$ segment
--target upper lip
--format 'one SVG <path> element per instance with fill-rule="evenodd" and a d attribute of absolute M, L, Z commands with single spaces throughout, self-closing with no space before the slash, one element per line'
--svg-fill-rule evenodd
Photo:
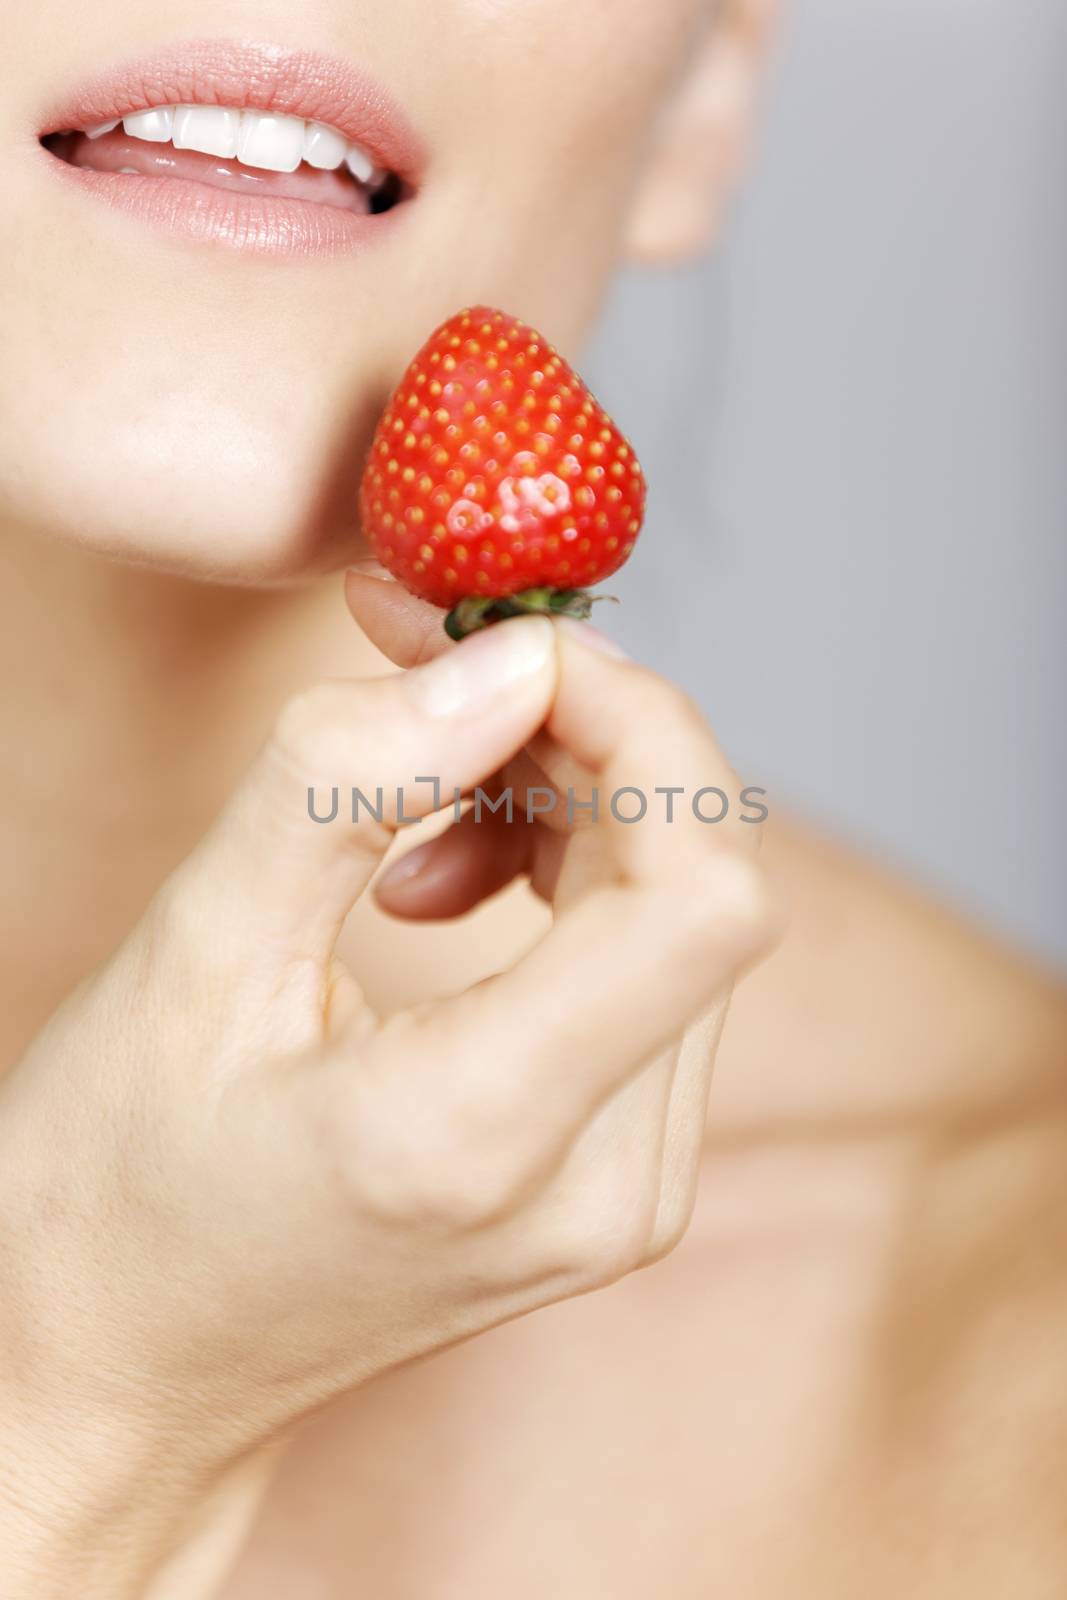
<path fill-rule="evenodd" d="M 364 147 L 379 166 L 414 184 L 424 165 L 424 148 L 410 121 L 388 92 L 366 75 L 329 56 L 253 41 L 197 40 L 123 63 L 98 75 L 49 108 L 38 131 L 40 137 L 68 130 L 82 130 L 156 106 L 182 104 L 214 104 L 279 113 L 329 124 L 351 142 Z"/>

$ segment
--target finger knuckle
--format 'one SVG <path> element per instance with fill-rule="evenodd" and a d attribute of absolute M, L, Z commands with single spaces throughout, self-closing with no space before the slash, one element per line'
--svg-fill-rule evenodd
<path fill-rule="evenodd" d="M 451 1135 L 436 1119 L 416 1124 L 368 1127 L 348 1156 L 348 1168 L 362 1208 L 372 1214 L 378 1223 L 411 1231 L 453 1235 L 488 1229 L 512 1214 L 521 1205 L 523 1186 L 520 1175 L 504 1153 L 480 1155 Z"/>
<path fill-rule="evenodd" d="M 336 777 L 350 751 L 347 720 L 338 717 L 338 685 L 324 680 L 297 692 L 285 702 L 275 722 L 272 744 L 281 757 L 310 781 L 315 778 Z"/>
<path fill-rule="evenodd" d="M 397 1207 L 394 1202 L 393 1214 L 399 1209 L 400 1218 L 407 1227 L 455 1235 L 485 1231 L 501 1224 L 514 1213 L 520 1203 L 519 1187 L 503 1169 L 479 1168 L 464 1163 L 451 1161 L 438 1164 L 434 1169 L 421 1168 L 410 1174 Z"/>
<path fill-rule="evenodd" d="M 657 677 L 650 679 L 646 693 L 647 709 L 661 728 L 668 727 L 683 739 L 706 738 L 710 731 L 707 719 L 702 709 L 690 693 L 674 681 Z"/>
<path fill-rule="evenodd" d="M 636 1270 L 645 1261 L 652 1239 L 657 1198 L 648 1187 L 621 1169 L 587 1178 L 579 1201 L 568 1207 L 555 1233 L 554 1250 L 557 1268 L 563 1271 L 579 1290 L 604 1287 Z"/>
<path fill-rule="evenodd" d="M 686 903 L 691 909 L 690 926 L 685 930 L 687 938 L 698 950 L 706 944 L 718 949 L 725 943 L 757 951 L 772 943 L 779 926 L 779 916 L 765 871 L 751 855 L 740 851 L 718 849 L 686 877 Z"/>
<path fill-rule="evenodd" d="M 527 1188 L 517 1173 L 503 1161 L 484 1162 L 466 1163 L 438 1177 L 430 1194 L 433 1217 L 453 1232 L 481 1231 L 502 1225 L 520 1209 Z"/>
<path fill-rule="evenodd" d="M 674 1252 L 683 1240 L 688 1230 L 692 1215 L 692 1203 L 674 1202 L 660 1209 L 642 1264 L 648 1266 L 654 1265 Z"/>

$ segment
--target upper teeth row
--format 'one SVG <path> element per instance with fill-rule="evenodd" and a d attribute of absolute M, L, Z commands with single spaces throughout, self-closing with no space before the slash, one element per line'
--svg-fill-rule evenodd
<path fill-rule="evenodd" d="M 185 105 L 154 108 L 103 123 L 85 131 L 91 140 L 113 131 L 121 121 L 126 135 L 150 142 L 171 142 L 176 148 L 194 150 L 218 157 L 236 159 L 247 166 L 281 172 L 294 172 L 303 161 L 319 169 L 334 170 L 345 164 L 356 179 L 365 184 L 385 176 L 364 148 L 347 140 L 331 126 L 286 115 L 208 105 Z"/>

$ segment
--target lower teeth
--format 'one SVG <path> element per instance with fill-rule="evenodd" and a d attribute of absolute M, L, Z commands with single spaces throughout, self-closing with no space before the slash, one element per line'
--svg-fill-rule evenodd
<path fill-rule="evenodd" d="M 372 188 L 351 175 L 353 184 L 358 191 L 366 196 L 368 211 L 373 215 L 382 215 L 393 209 L 404 197 L 404 187 L 402 181 L 394 174 L 388 174 Z M 42 138 L 41 142 L 45 149 L 60 159 L 66 159 L 64 147 L 68 141 L 78 137 L 86 137 L 75 130 L 55 133 Z M 141 172 L 137 168 L 126 166 L 115 170 L 118 175 L 141 176 Z M 317 174 L 321 170 L 302 163 L 297 170 Z"/>

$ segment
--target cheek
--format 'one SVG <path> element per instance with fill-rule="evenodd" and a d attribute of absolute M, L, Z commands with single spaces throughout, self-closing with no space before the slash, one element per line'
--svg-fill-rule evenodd
<path fill-rule="evenodd" d="M 139 394 L 135 402 L 124 402 L 121 382 L 83 390 L 80 398 L 67 393 L 50 405 L 52 427 L 27 435 L 8 429 L 8 446 L 19 451 L 23 482 L 32 487 L 32 499 L 22 500 L 15 488 L 9 510 L 24 525 L 40 525 L 101 552 L 191 574 L 208 574 L 238 582 L 275 581 L 305 568 L 316 545 L 309 531 L 313 513 L 306 490 L 321 477 L 309 417 L 296 415 L 287 425 L 270 393 L 206 396 L 196 384 L 185 380 L 179 387 Z"/>
<path fill-rule="evenodd" d="M 495 0 L 467 0 L 461 10 L 470 32 L 471 71 L 431 87 L 444 137 L 439 190 L 427 199 L 440 207 L 439 230 L 466 248 L 460 262 L 464 280 L 478 285 L 474 297 L 514 308 L 560 345 L 572 350 L 591 322 L 618 257 L 621 236 L 651 130 L 707 4 L 705 0 Z"/>
<path fill-rule="evenodd" d="M 113 554 L 236 581 L 276 581 L 344 560 L 354 549 L 358 471 L 395 359 L 372 320 L 353 305 L 351 317 L 338 312 L 344 287 L 227 264 L 221 271 L 206 257 L 143 238 L 141 250 L 117 257 L 112 242 L 83 248 L 77 270 L 69 272 L 52 251 L 34 249 L 32 225 L 18 248 L 23 280 L 0 314 L 0 510 L 20 522 Z"/>

